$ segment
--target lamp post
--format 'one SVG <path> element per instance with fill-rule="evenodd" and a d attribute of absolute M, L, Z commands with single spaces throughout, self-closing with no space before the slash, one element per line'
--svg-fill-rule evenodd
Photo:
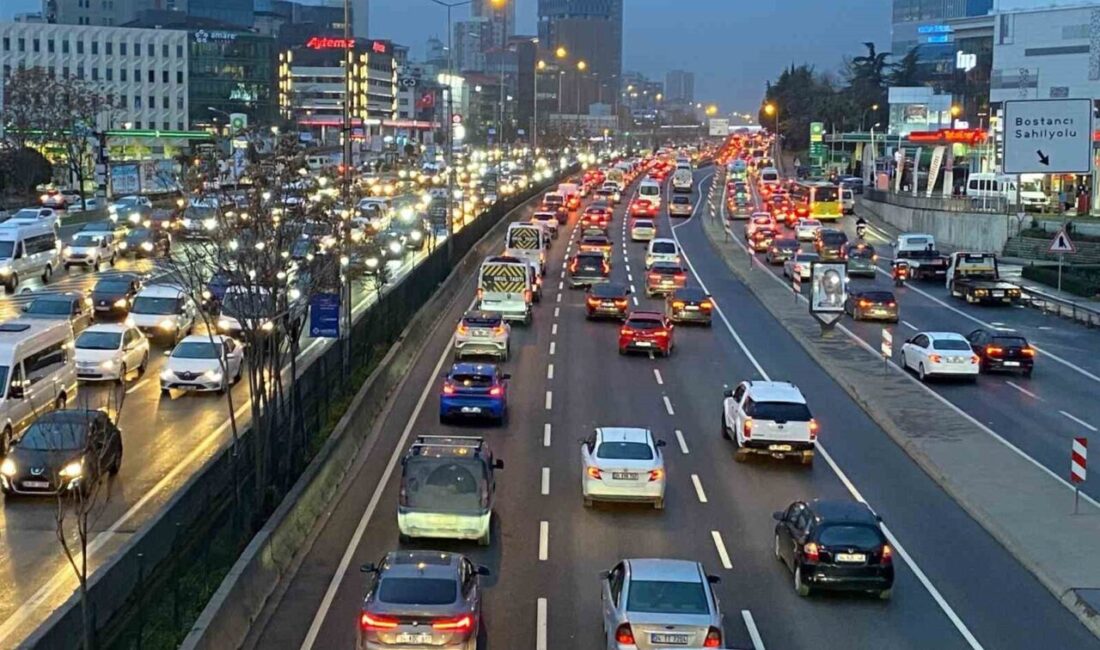
<path fill-rule="evenodd" d="M 564 70 L 560 70 L 560 63 L 559 65 L 558 103 L 558 113 L 561 114 L 563 109 L 562 107 L 563 87 L 562 83 L 564 72 Z M 563 46 L 558 46 L 555 51 L 555 58 L 560 61 L 564 59 L 568 56 L 568 50 Z"/>
<path fill-rule="evenodd" d="M 781 141 L 779 129 L 779 109 L 777 104 L 769 102 L 764 107 L 764 113 L 770 116 L 774 115 L 775 119 L 775 159 L 777 165 L 782 165 L 781 152 Z"/>
<path fill-rule="evenodd" d="M 547 67 L 546 62 L 540 59 L 536 64 L 536 68 L 534 78 L 533 122 L 532 129 L 532 150 L 537 152 L 538 146 L 538 106 L 539 102 L 538 89 L 538 82 L 540 74 Z"/>
<path fill-rule="evenodd" d="M 582 76 L 587 67 L 586 61 L 581 60 L 576 63 L 577 74 L 575 86 L 576 102 L 576 126 L 578 134 L 580 130 L 581 90 L 581 86 Z"/>
<path fill-rule="evenodd" d="M 860 125 L 860 129 L 861 133 L 864 129 L 865 121 L 866 116 L 869 111 L 873 111 L 877 112 L 879 109 L 879 104 L 875 103 L 870 106 L 869 108 L 864 110 L 861 115 Z"/>

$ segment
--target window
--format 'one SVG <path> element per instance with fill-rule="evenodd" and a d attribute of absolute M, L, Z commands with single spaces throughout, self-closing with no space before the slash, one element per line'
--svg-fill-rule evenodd
<path fill-rule="evenodd" d="M 176 57 L 182 59 L 184 55 L 183 50 L 183 46 L 178 44 L 177 43 L 176 50 Z"/>
<path fill-rule="evenodd" d="M 10 37 L 3 37 L 2 42 L 2 50 L 5 52 L 9 52 L 11 46 Z"/>
<path fill-rule="evenodd" d="M 109 41 L 105 43 L 105 51 L 106 55 L 113 55 L 113 42 Z"/>
<path fill-rule="evenodd" d="M 182 95 L 177 95 L 176 98 L 176 108 L 182 110 L 184 107 L 184 99 Z"/>
<path fill-rule="evenodd" d="M 40 41 L 38 38 L 34 38 L 33 40 L 32 38 L 32 51 L 36 53 L 40 52 Z"/>
<path fill-rule="evenodd" d="M 70 75 L 70 69 L 67 65 L 63 67 L 62 76 L 64 78 L 68 78 Z"/>
<path fill-rule="evenodd" d="M 126 56 L 128 52 L 128 44 L 125 42 L 121 42 L 119 45 L 119 52 L 121 56 Z"/>
<path fill-rule="evenodd" d="M 28 381 L 33 384 L 65 366 L 66 359 L 66 342 L 58 342 L 29 355 L 23 361 Z"/>
<path fill-rule="evenodd" d="M 92 41 L 91 46 L 91 54 L 94 55 L 98 55 L 99 51 L 98 45 L 98 41 Z"/>
<path fill-rule="evenodd" d="M 151 58 L 155 57 L 155 47 L 153 43 L 148 43 L 147 46 L 147 56 Z"/>
<path fill-rule="evenodd" d="M 118 97 L 119 103 L 119 108 L 126 109 L 128 101 L 127 102 L 128 95 L 121 95 Z M 126 72 L 123 69 L 122 72 Z"/>
<path fill-rule="evenodd" d="M 134 98 L 133 107 L 136 109 L 142 109 L 142 99 L 140 95 L 135 95 Z"/>
<path fill-rule="evenodd" d="M 169 97 L 168 95 L 163 95 L 162 98 L 162 108 L 166 109 L 170 108 L 170 104 Z M 169 128 L 166 125 L 165 128 Z"/>
<path fill-rule="evenodd" d="M 183 78 L 183 72 L 181 71 L 177 71 L 176 76 L 176 83 L 178 84 L 182 84 L 184 83 Z"/>
<path fill-rule="evenodd" d="M 99 80 L 99 70 L 96 66 L 91 69 L 91 78 L 94 82 Z"/>
<path fill-rule="evenodd" d="M 165 71 L 162 71 L 162 83 L 166 84 L 169 83 L 169 73 L 167 70 L 163 70 Z"/>
<path fill-rule="evenodd" d="M 47 40 L 47 52 L 53 54 L 51 53 L 55 53 L 55 43 L 53 39 L 52 38 Z"/>
<path fill-rule="evenodd" d="M 150 109 L 155 109 L 156 105 L 155 96 L 149 94 L 148 98 L 147 107 Z M 155 127 L 150 127 L 153 128 Z"/>
<path fill-rule="evenodd" d="M 143 122 L 140 120 L 136 120 L 135 123 L 135 128 L 139 130 L 143 128 Z"/>
<path fill-rule="evenodd" d="M 138 68 L 134 68 L 133 80 L 136 84 L 141 82 L 141 78 L 140 69 Z"/>
<path fill-rule="evenodd" d="M 25 38 L 21 37 L 17 39 L 17 46 L 18 52 L 22 53 L 25 52 Z"/>
<path fill-rule="evenodd" d="M 120 74 L 120 82 L 128 82 L 128 69 L 124 68 L 120 68 L 119 72 Z"/>
<path fill-rule="evenodd" d="M 149 83 L 155 83 L 155 71 L 153 70 L 148 70 L 147 73 L 147 78 Z"/>
<path fill-rule="evenodd" d="M 79 40 L 76 43 L 76 51 L 77 55 L 84 54 L 84 45 L 83 41 Z"/>
<path fill-rule="evenodd" d="M 25 252 L 29 255 L 37 253 L 47 252 L 55 250 L 56 246 L 56 239 L 53 233 L 33 236 L 24 239 Z"/>
<path fill-rule="evenodd" d="M 169 56 L 169 47 L 167 43 L 166 43 L 162 45 L 162 57 L 164 58 L 168 58 Z"/>
<path fill-rule="evenodd" d="M 184 130 L 184 125 L 182 121 L 178 121 L 177 123 L 176 130 L 180 131 Z"/>
<path fill-rule="evenodd" d="M 85 70 L 83 64 L 79 64 L 77 68 L 77 72 L 76 74 L 77 78 L 82 79 L 86 78 L 85 77 Z"/>
<path fill-rule="evenodd" d="M 171 128 L 170 123 L 169 121 L 165 120 L 162 125 L 162 129 L 164 130 L 168 130 Z"/>

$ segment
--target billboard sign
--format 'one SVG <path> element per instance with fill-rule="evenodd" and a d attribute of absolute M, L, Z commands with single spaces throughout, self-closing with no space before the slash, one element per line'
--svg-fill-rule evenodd
<path fill-rule="evenodd" d="M 729 135 L 729 119 L 721 118 L 709 118 L 709 124 L 708 135 L 714 137 L 725 137 Z"/>
<path fill-rule="evenodd" d="M 140 168 L 137 163 L 113 164 L 111 170 L 111 187 L 112 195 L 117 196 L 132 194 L 136 194 L 140 192 Z"/>
<path fill-rule="evenodd" d="M 846 263 L 835 263 L 813 262 L 811 266 L 811 283 L 810 311 L 815 314 L 842 314 L 846 297 Z"/>

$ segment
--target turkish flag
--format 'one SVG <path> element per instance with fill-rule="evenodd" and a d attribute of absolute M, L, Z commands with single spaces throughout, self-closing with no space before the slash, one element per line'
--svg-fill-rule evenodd
<path fill-rule="evenodd" d="M 423 93 L 417 102 L 416 106 L 418 110 L 421 110 L 434 108 L 435 102 L 435 97 L 434 92 L 428 91 Z"/>

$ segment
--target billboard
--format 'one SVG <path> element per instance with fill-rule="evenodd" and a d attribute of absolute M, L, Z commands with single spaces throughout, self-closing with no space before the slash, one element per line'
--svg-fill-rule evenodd
<path fill-rule="evenodd" d="M 708 134 L 713 137 L 724 137 L 728 136 L 730 131 L 729 126 L 729 119 L 721 118 L 710 118 Z"/>
<path fill-rule="evenodd" d="M 133 194 L 139 193 L 141 185 L 140 180 L 140 166 L 136 163 L 126 163 L 124 164 L 116 164 L 111 166 L 111 191 L 114 196 Z"/>
<path fill-rule="evenodd" d="M 846 297 L 846 263 L 833 263 L 813 262 L 811 266 L 811 287 L 810 308 L 811 312 L 816 314 L 825 313 L 843 314 Z"/>

